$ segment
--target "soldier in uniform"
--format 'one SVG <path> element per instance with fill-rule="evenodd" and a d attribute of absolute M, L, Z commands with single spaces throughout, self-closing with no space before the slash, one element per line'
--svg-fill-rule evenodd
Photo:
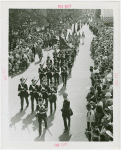
<path fill-rule="evenodd" d="M 39 98 L 38 89 L 38 85 L 36 85 L 36 80 L 32 79 L 32 81 L 31 79 L 32 83 L 29 88 L 30 93 L 31 97 L 31 104 L 32 114 L 34 111 L 34 99 L 36 99 L 36 103 L 38 104 L 38 96 Z M 36 107 L 36 109 L 37 109 L 37 108 Z"/>
<path fill-rule="evenodd" d="M 25 80 L 26 79 L 22 78 L 20 80 L 21 83 L 18 85 L 18 89 L 19 93 L 18 96 L 20 96 L 21 103 L 21 107 L 20 111 L 24 110 L 23 109 L 24 102 L 24 98 L 25 98 L 27 106 L 27 108 L 29 104 L 28 99 L 29 94 L 28 93 L 28 87 L 26 83 L 25 85 Z"/>
<path fill-rule="evenodd" d="M 49 82 L 50 80 L 52 84 L 52 66 L 49 62 L 48 65 L 46 67 L 47 80 L 47 84 L 49 87 Z"/>
<path fill-rule="evenodd" d="M 44 104 L 42 98 L 37 99 L 39 100 L 39 102 L 37 106 L 38 107 L 38 111 L 36 113 L 36 117 L 38 117 L 39 129 L 39 136 L 41 136 L 42 128 L 42 120 L 43 120 L 45 124 L 45 128 L 47 129 L 47 114 L 46 114 L 48 110 L 46 104 Z"/>
<path fill-rule="evenodd" d="M 65 62 L 61 68 L 61 72 L 63 84 L 63 87 L 66 86 L 67 80 L 67 76 L 68 76 L 67 72 L 68 68 L 66 65 L 66 64 Z"/>
<path fill-rule="evenodd" d="M 44 69 L 42 64 L 40 64 L 40 67 L 38 71 L 39 75 L 40 83 L 41 85 L 43 80 L 44 74 Z"/>
<path fill-rule="evenodd" d="M 42 92 L 43 102 L 45 99 L 45 103 L 48 108 L 48 96 L 47 87 L 43 88 L 45 87 L 42 88 Z"/>
<path fill-rule="evenodd" d="M 48 56 L 46 62 L 47 67 L 50 63 L 52 66 L 52 59 L 51 61 L 50 56 Z"/>
<path fill-rule="evenodd" d="M 57 58 L 57 53 L 56 49 L 54 49 L 53 56 L 54 59 Z"/>
<path fill-rule="evenodd" d="M 52 106 L 53 108 L 53 102 L 54 104 L 54 108 L 56 111 L 56 103 L 57 97 L 55 93 L 57 92 L 53 90 L 55 89 L 51 89 L 50 101 L 49 99 L 50 103 L 50 114 L 52 114 L 53 110 Z"/>
<path fill-rule="evenodd" d="M 72 67 L 73 61 L 72 63 L 72 59 L 73 58 L 69 57 L 68 66 L 69 70 L 69 74 L 71 74 Z"/>
<path fill-rule="evenodd" d="M 56 87 L 56 81 L 59 86 L 59 66 L 57 66 L 56 62 L 53 68 L 54 75 L 54 79 L 55 83 L 54 81 L 55 85 Z"/>

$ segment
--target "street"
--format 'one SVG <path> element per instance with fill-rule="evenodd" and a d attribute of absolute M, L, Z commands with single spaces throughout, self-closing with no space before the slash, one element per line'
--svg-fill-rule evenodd
<path fill-rule="evenodd" d="M 88 140 L 85 135 L 86 123 L 86 116 L 87 112 L 86 107 L 87 102 L 86 100 L 86 96 L 89 91 L 90 85 L 91 87 L 90 75 L 90 71 L 89 69 L 92 64 L 93 66 L 93 62 L 90 56 L 90 44 L 92 40 L 93 36 L 93 35 L 86 24 L 81 30 L 81 33 L 83 30 L 85 34 L 85 38 L 84 45 L 80 45 L 79 50 L 79 52 L 76 57 L 73 68 L 72 69 L 72 74 L 68 76 L 67 84 L 67 88 L 65 89 L 62 88 L 62 83 L 58 86 L 57 101 L 57 108 L 56 112 L 52 115 L 50 115 L 50 111 L 49 109 L 47 114 L 48 118 L 47 120 L 48 124 L 48 129 L 44 129 L 44 122 L 43 125 L 43 132 L 41 137 L 38 137 L 39 133 L 38 132 L 38 122 L 35 116 L 35 111 L 32 115 L 31 110 L 31 105 L 30 96 L 29 99 L 29 106 L 26 110 L 26 102 L 24 102 L 24 108 L 25 108 L 21 113 L 20 110 L 20 100 L 18 96 L 18 85 L 20 82 L 20 78 L 22 77 L 27 78 L 27 80 L 28 88 L 31 83 L 31 81 L 35 76 L 35 80 L 39 78 L 38 72 L 39 64 L 39 60 L 37 54 L 36 57 L 35 62 L 32 63 L 25 72 L 13 78 L 9 78 L 9 121 L 10 119 L 9 126 L 9 136 L 10 140 L 15 141 L 88 141 Z M 63 95 L 62 97 L 63 92 L 64 92 L 68 93 L 68 97 L 70 101 L 70 105 L 72 109 L 74 114 L 71 118 L 71 122 L 70 131 L 64 132 L 64 127 L 62 115 L 61 110 L 63 102 Z M 51 58 L 53 50 L 50 51 L 43 51 L 43 57 L 44 55 L 43 61 L 47 59 L 48 52 Z"/>

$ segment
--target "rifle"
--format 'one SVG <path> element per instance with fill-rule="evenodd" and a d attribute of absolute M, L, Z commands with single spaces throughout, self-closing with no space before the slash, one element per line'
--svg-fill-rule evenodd
<path fill-rule="evenodd" d="M 53 73 L 59 73 L 59 70 L 58 72 L 57 67 L 56 69 L 54 65 L 54 70 L 55 72 Z"/>
<path fill-rule="evenodd" d="M 33 91 L 37 92 L 35 88 L 35 87 L 33 87 L 32 85 L 32 91 Z M 36 86 L 37 82 L 39 81 L 39 79 L 35 82 L 35 86 Z M 29 93 L 32 94 L 32 92 Z"/>
<path fill-rule="evenodd" d="M 48 65 L 47 68 L 50 74 L 51 69 L 49 68 L 48 69 Z M 51 67 L 53 65 L 49 66 Z"/>

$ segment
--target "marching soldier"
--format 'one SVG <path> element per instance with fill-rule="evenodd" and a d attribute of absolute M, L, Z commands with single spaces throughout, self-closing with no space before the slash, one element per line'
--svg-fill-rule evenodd
<path fill-rule="evenodd" d="M 21 103 L 21 107 L 20 111 L 24 110 L 23 109 L 24 102 L 24 98 L 25 98 L 27 106 L 27 108 L 29 104 L 28 99 L 29 94 L 28 93 L 28 87 L 26 83 L 25 85 L 25 83 L 27 79 L 26 80 L 23 78 L 21 78 L 20 81 L 21 82 L 18 86 L 18 90 L 19 92 L 18 96 L 20 96 Z"/>
<path fill-rule="evenodd" d="M 45 103 L 48 108 L 48 93 L 46 88 L 42 88 L 42 92 L 43 102 L 45 99 Z"/>
<path fill-rule="evenodd" d="M 57 53 L 56 49 L 54 49 L 53 56 L 54 59 L 57 58 Z"/>
<path fill-rule="evenodd" d="M 57 97 L 55 93 L 57 92 L 53 90 L 55 89 L 51 89 L 50 102 L 50 114 L 52 115 L 53 110 L 52 106 L 53 108 L 53 102 L 54 104 L 54 108 L 56 111 L 56 103 Z"/>
<path fill-rule="evenodd" d="M 52 66 L 49 62 L 47 66 L 46 65 L 46 70 L 47 74 L 46 72 L 47 76 L 47 84 L 49 87 L 49 82 L 50 80 L 52 84 Z"/>
<path fill-rule="evenodd" d="M 59 62 L 56 57 L 54 60 L 54 66 L 56 63 L 59 68 Z"/>
<path fill-rule="evenodd" d="M 47 114 L 46 114 L 48 109 L 47 108 L 45 103 L 44 105 L 42 98 L 37 99 L 39 100 L 39 102 L 37 106 L 38 108 L 38 110 L 35 117 L 38 117 L 39 129 L 39 136 L 41 136 L 42 128 L 42 120 L 44 120 L 46 130 L 47 128 Z"/>
<path fill-rule="evenodd" d="M 61 68 L 61 72 L 63 84 L 63 87 L 66 86 L 68 73 L 67 74 L 68 66 L 67 68 L 66 64 L 65 62 Z"/>
<path fill-rule="evenodd" d="M 44 74 L 44 69 L 42 64 L 40 64 L 40 67 L 38 71 L 39 75 L 40 83 L 41 85 L 43 80 Z"/>
<path fill-rule="evenodd" d="M 48 56 L 46 62 L 47 67 L 50 63 L 52 66 L 52 59 L 51 61 L 50 56 Z"/>
<path fill-rule="evenodd" d="M 69 74 L 71 74 L 72 67 L 73 61 L 72 63 L 72 58 L 70 57 L 68 62 Z"/>
<path fill-rule="evenodd" d="M 40 97 L 42 97 L 42 87 L 43 89 L 42 84 L 41 84 L 39 85 L 38 86 L 38 90 L 37 90 L 39 98 Z"/>
<path fill-rule="evenodd" d="M 29 88 L 30 93 L 31 97 L 31 104 L 32 114 L 34 111 L 34 99 L 36 99 L 36 103 L 38 104 L 38 96 L 39 98 L 38 90 L 38 86 L 36 85 L 38 81 L 37 81 L 33 79 L 32 80 L 31 79 L 32 83 Z M 36 107 L 36 109 L 37 109 L 37 108 Z"/>
<path fill-rule="evenodd" d="M 56 63 L 53 68 L 54 76 L 54 80 L 55 82 L 54 83 L 56 87 L 56 81 L 59 86 L 59 65 L 58 67 Z"/>

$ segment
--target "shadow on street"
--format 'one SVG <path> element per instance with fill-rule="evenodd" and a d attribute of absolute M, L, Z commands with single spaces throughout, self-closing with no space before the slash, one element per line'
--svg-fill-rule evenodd
<path fill-rule="evenodd" d="M 48 128 L 46 130 L 44 127 L 43 132 L 40 138 L 39 136 L 37 137 L 36 137 L 34 141 L 45 141 L 45 136 L 46 132 L 49 132 L 52 137 L 52 134 L 49 129 L 53 124 L 54 123 L 52 123 L 55 117 L 54 114 L 55 116 L 55 112 L 54 110 L 53 114 L 48 116 L 47 119 L 47 124 Z M 33 128 L 37 128 L 39 126 L 36 126 Z M 32 124 L 36 125 L 35 122 Z M 44 125 L 44 121 L 43 124 L 41 125 Z M 38 125 L 38 122 L 37 123 Z M 38 133 L 39 135 L 39 132 Z"/>
<path fill-rule="evenodd" d="M 68 131 L 62 132 L 64 133 L 60 136 L 59 137 L 59 141 L 70 141 L 72 134 L 70 134 L 70 129 L 66 130 Z"/>
<path fill-rule="evenodd" d="M 9 127 L 13 127 L 14 126 L 16 130 L 15 124 L 22 120 L 21 118 L 27 113 L 25 113 L 27 108 L 27 106 L 22 112 L 18 112 L 14 117 L 12 117 L 10 121 L 12 122 L 10 123 Z"/>
<path fill-rule="evenodd" d="M 35 111 L 34 113 L 28 114 L 26 118 L 24 120 L 23 118 L 23 123 L 22 130 L 25 130 L 27 127 L 27 129 L 30 134 L 29 128 L 28 130 L 28 126 L 30 123 L 31 125 L 33 121 L 32 120 L 34 117 L 35 119 Z"/>

